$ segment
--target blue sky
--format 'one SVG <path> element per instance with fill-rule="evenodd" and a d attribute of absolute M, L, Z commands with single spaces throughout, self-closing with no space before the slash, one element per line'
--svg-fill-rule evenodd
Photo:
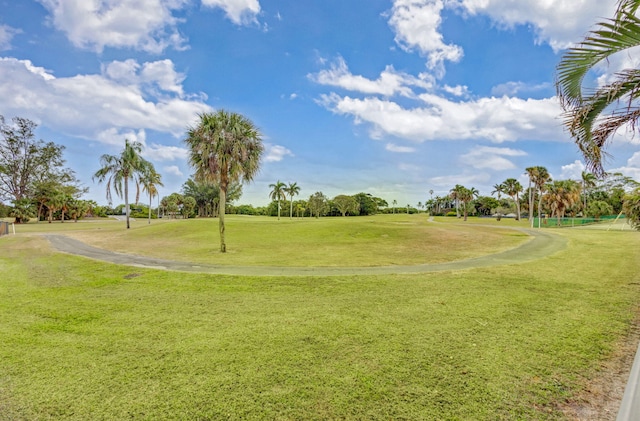
<path fill-rule="evenodd" d="M 400 204 L 424 202 L 430 194 L 445 195 L 456 183 L 475 188 L 487 196 L 495 184 L 513 176 L 526 185 L 525 167 L 545 165 L 555 179 L 578 177 L 584 168 L 578 150 L 562 127 L 554 86 L 554 69 L 564 49 L 581 39 L 601 18 L 613 15 L 614 0 L 304 0 L 0 0 L 0 113 L 6 117 L 21 116 L 37 121 L 39 138 L 64 145 L 67 163 L 90 191 L 85 197 L 105 204 L 105 186 L 92 183 L 91 176 L 99 167 L 99 155 L 120 153 L 126 138 L 144 143 L 144 154 L 163 176 L 162 196 L 178 191 L 191 172 L 182 140 L 188 127 L 196 123 L 198 114 L 222 108 L 244 114 L 260 128 L 267 148 L 259 176 L 245 190 L 239 203 L 267 204 L 270 182 L 297 182 L 302 188 L 300 195 L 303 199 L 320 190 L 328 196 L 366 192 Z M 622 172 L 640 181 L 640 150 L 638 137 L 622 131 L 611 144 L 607 170 Z M 588 78 L 595 86 L 623 67 L 640 65 L 639 56 L 629 54 L 615 58 Z"/>

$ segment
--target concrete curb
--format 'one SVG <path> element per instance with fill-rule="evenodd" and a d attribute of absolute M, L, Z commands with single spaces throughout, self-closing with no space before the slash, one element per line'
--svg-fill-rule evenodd
<path fill-rule="evenodd" d="M 629 377 L 622 400 L 616 421 L 631 421 L 640 420 L 640 344 L 639 344 Z"/>

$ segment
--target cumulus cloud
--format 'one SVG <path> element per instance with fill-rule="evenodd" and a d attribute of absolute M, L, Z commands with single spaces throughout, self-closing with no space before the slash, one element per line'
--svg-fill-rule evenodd
<path fill-rule="evenodd" d="M 621 167 L 610 170 L 609 172 L 614 173 L 621 173 L 626 176 L 633 178 L 635 180 L 640 180 L 640 152 L 635 152 L 627 161 L 626 165 Z"/>
<path fill-rule="evenodd" d="M 506 170 L 518 168 L 515 164 L 505 157 L 512 157 L 525 156 L 528 154 L 521 150 L 514 149 L 482 146 L 478 146 L 467 153 L 461 156 L 461 161 L 464 165 L 479 169 Z"/>
<path fill-rule="evenodd" d="M 552 0 L 532 1 L 510 0 L 449 0 L 447 5 L 460 10 L 469 15 L 483 14 L 488 16 L 499 25 L 508 28 L 518 25 L 531 25 L 535 33 L 537 44 L 547 43 L 557 52 L 581 40 L 587 31 L 594 26 L 595 20 L 612 16 L 615 10 L 615 2 L 611 1 L 591 0 Z"/>
<path fill-rule="evenodd" d="M 70 42 L 77 47 L 102 52 L 105 47 L 124 48 L 131 48 L 157 54 L 169 47 L 182 49 L 186 40 L 177 32 L 178 19 L 173 16 L 173 12 L 182 8 L 190 1 L 186 0 L 92 0 L 76 1 L 54 0 L 38 0 L 51 14 L 50 20 L 55 28 L 65 33 Z"/>
<path fill-rule="evenodd" d="M 417 77 L 404 73 L 398 72 L 391 66 L 387 66 L 376 81 L 357 75 L 353 75 L 349 70 L 346 63 L 342 57 L 338 57 L 331 65 L 329 69 L 325 69 L 316 74 L 309 74 L 308 78 L 317 83 L 330 86 L 339 87 L 348 90 L 368 94 L 377 94 L 387 96 L 392 96 L 397 94 L 409 97 L 415 96 L 411 88 L 416 87 L 427 89 L 433 88 L 434 84 L 433 78 L 425 74 Z"/>
<path fill-rule="evenodd" d="M 168 174 L 173 175 L 180 177 L 182 177 L 184 175 L 181 171 L 179 167 L 175 165 L 170 165 L 172 166 L 167 166 L 163 167 L 164 172 Z"/>
<path fill-rule="evenodd" d="M 387 143 L 385 147 L 386 150 L 391 152 L 400 153 L 411 153 L 415 152 L 415 148 L 411 147 L 404 146 L 400 146 L 392 143 Z"/>
<path fill-rule="evenodd" d="M 183 134 L 187 125 L 195 121 L 197 114 L 210 111 L 210 107 L 198 99 L 181 99 L 182 88 L 173 75 L 173 84 L 144 70 L 158 66 L 168 69 L 172 67 L 167 61 L 138 64 L 134 61 L 108 63 L 104 66 L 102 74 L 89 74 L 58 78 L 45 69 L 33 65 L 30 61 L 11 58 L 0 58 L 0 108 L 7 114 L 28 116 L 55 130 L 69 135 L 96 140 L 111 144 L 114 134 L 127 134 L 141 136 L 140 130 L 150 129 L 179 136 Z M 153 85 L 155 89 L 145 89 L 146 85 Z"/>
<path fill-rule="evenodd" d="M 575 160 L 573 163 L 561 166 L 561 170 L 560 179 L 565 179 L 580 180 L 582 177 L 582 173 L 586 168 L 584 164 L 579 160 Z"/>
<path fill-rule="evenodd" d="M 319 103 L 336 114 L 351 115 L 357 124 L 366 123 L 370 125 L 372 138 L 379 138 L 388 135 L 419 142 L 431 140 L 451 140 L 484 139 L 497 143 L 529 139 L 542 140 L 557 140 L 563 138 L 561 124 L 557 119 L 561 111 L 558 101 L 554 98 L 540 100 L 511 98 L 482 98 L 474 100 L 456 102 L 431 94 L 425 94 L 418 96 L 424 105 L 414 108 L 405 108 L 395 102 L 372 97 L 361 99 L 347 96 L 342 97 L 334 93 L 321 96 Z"/>
<path fill-rule="evenodd" d="M 264 162 L 278 162 L 283 160 L 287 156 L 293 157 L 294 155 L 292 151 L 283 146 L 279 145 L 272 145 L 274 144 L 264 143 L 265 151 Z"/>
<path fill-rule="evenodd" d="M 256 16 L 260 13 L 261 9 L 258 0 L 202 0 L 203 5 L 211 7 L 217 7 L 223 9 L 230 20 L 236 24 L 241 25 L 245 25 L 257 22 Z"/>
<path fill-rule="evenodd" d="M 443 70 L 442 66 L 445 61 L 457 62 L 463 57 L 463 51 L 461 47 L 451 44 L 445 44 L 443 37 L 439 30 L 442 19 L 440 14 L 445 5 L 442 0 L 395 0 L 390 15 L 389 24 L 395 33 L 395 40 L 401 48 L 407 51 L 417 51 L 428 58 L 427 66 L 441 74 Z"/>

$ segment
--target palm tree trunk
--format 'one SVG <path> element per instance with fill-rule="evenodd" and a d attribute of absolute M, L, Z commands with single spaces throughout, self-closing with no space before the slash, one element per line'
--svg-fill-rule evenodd
<path fill-rule="evenodd" d="M 150 196 L 149 202 L 148 219 L 148 224 L 152 223 L 151 222 L 151 213 L 152 197 L 150 192 L 149 196 Z"/>
<path fill-rule="evenodd" d="M 291 201 L 290 202 L 290 219 L 292 219 L 293 203 L 293 193 L 290 197 Z"/>
<path fill-rule="evenodd" d="M 125 201 L 126 221 L 127 229 L 130 229 L 129 211 L 128 196 L 128 177 L 124 177 L 124 197 Z"/>
<path fill-rule="evenodd" d="M 219 217 L 219 221 L 220 243 L 220 249 L 221 253 L 226 253 L 225 232 L 224 218 L 225 214 L 226 198 L 226 187 L 221 185 L 220 190 Z"/>

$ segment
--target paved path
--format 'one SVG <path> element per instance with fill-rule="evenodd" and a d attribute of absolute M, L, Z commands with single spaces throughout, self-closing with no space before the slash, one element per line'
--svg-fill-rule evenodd
<path fill-rule="evenodd" d="M 426 273 L 444 271 L 469 269 L 492 266 L 514 264 L 536 260 L 555 253 L 566 248 L 567 241 L 564 237 L 541 230 L 535 230 L 512 228 L 530 235 L 529 239 L 519 246 L 499 253 L 473 258 L 443 263 L 429 264 L 383 266 L 365 267 L 286 267 L 264 266 L 231 266 L 204 264 L 198 264 L 118 253 L 94 247 L 82 242 L 63 235 L 48 234 L 44 235 L 55 249 L 63 252 L 117 264 L 165 270 L 246 276 L 334 276 Z"/>

